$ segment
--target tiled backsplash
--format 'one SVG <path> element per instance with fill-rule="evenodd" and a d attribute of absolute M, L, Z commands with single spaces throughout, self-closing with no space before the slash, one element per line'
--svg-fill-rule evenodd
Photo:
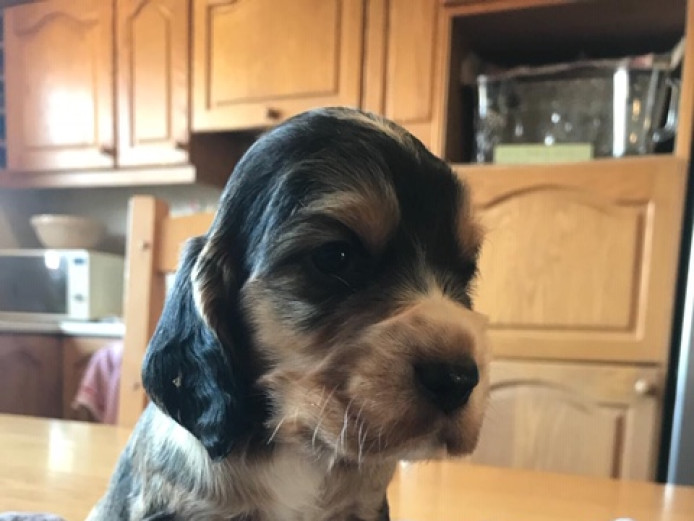
<path fill-rule="evenodd" d="M 222 189 L 203 186 L 170 186 L 161 187 L 72 189 L 32 190 L 0 190 L 0 210 L 11 229 L 6 235 L 16 238 L 22 248 L 40 247 L 29 222 L 31 215 L 42 213 L 66 213 L 90 216 L 98 219 L 107 226 L 108 237 L 99 249 L 123 254 L 126 234 L 128 200 L 132 195 L 141 194 L 153 195 L 167 201 L 173 214 L 181 214 L 215 209 Z M 14 244 L 2 244 L 3 234 L 0 234 L 0 247 L 14 247 Z"/>

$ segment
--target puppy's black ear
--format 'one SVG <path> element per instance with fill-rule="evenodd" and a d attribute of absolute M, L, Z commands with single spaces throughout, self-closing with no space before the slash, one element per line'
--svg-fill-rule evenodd
<path fill-rule="evenodd" d="M 162 315 L 147 350 L 142 371 L 144 387 L 154 403 L 199 439 L 213 459 L 222 458 L 231 451 L 235 443 L 248 434 L 252 424 L 251 379 L 247 349 L 239 344 L 244 343 L 241 322 L 238 309 L 238 285 L 230 261 L 212 250 L 204 237 L 191 239 L 182 255 L 173 286 L 165 304 Z"/>

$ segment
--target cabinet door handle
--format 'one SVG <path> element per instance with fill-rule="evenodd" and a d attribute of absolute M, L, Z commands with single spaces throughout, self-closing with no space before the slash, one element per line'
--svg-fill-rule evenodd
<path fill-rule="evenodd" d="M 116 153 L 116 151 L 115 147 L 106 145 L 102 145 L 99 150 L 101 154 L 112 157 L 115 157 Z"/>
<path fill-rule="evenodd" d="M 175 144 L 175 148 L 178 150 L 184 151 L 188 151 L 189 149 L 189 143 L 186 141 L 176 141 Z"/>
<path fill-rule="evenodd" d="M 277 120 L 281 118 L 281 114 L 280 110 L 272 107 L 268 107 L 266 110 L 266 118 L 272 120 Z"/>
<path fill-rule="evenodd" d="M 639 378 L 634 384 L 634 390 L 637 395 L 642 396 L 650 396 L 656 394 L 656 385 L 651 381 L 645 378 Z"/>

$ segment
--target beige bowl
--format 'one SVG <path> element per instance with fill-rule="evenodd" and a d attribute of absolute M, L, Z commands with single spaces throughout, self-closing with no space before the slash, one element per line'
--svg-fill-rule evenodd
<path fill-rule="evenodd" d="M 39 240 L 45 248 L 62 249 L 89 249 L 98 245 L 103 239 L 105 232 L 105 227 L 99 221 L 86 217 L 70 215 L 42 214 L 32 216 L 30 222 Z"/>

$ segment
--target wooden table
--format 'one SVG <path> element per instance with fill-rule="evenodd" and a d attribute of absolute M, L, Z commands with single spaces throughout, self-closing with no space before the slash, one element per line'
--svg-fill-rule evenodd
<path fill-rule="evenodd" d="M 636 521 L 694 521 L 694 488 L 659 485 L 473 466 L 459 462 L 435 462 L 401 466 L 391 486 L 389 494 L 393 519 L 420 521 L 612 521 L 619 518 L 630 518 Z M 81 521 L 103 492 L 115 462 L 129 435 L 129 430 L 115 427 L 0 415 L 0 510 L 47 511 L 63 516 L 69 521 Z"/>

